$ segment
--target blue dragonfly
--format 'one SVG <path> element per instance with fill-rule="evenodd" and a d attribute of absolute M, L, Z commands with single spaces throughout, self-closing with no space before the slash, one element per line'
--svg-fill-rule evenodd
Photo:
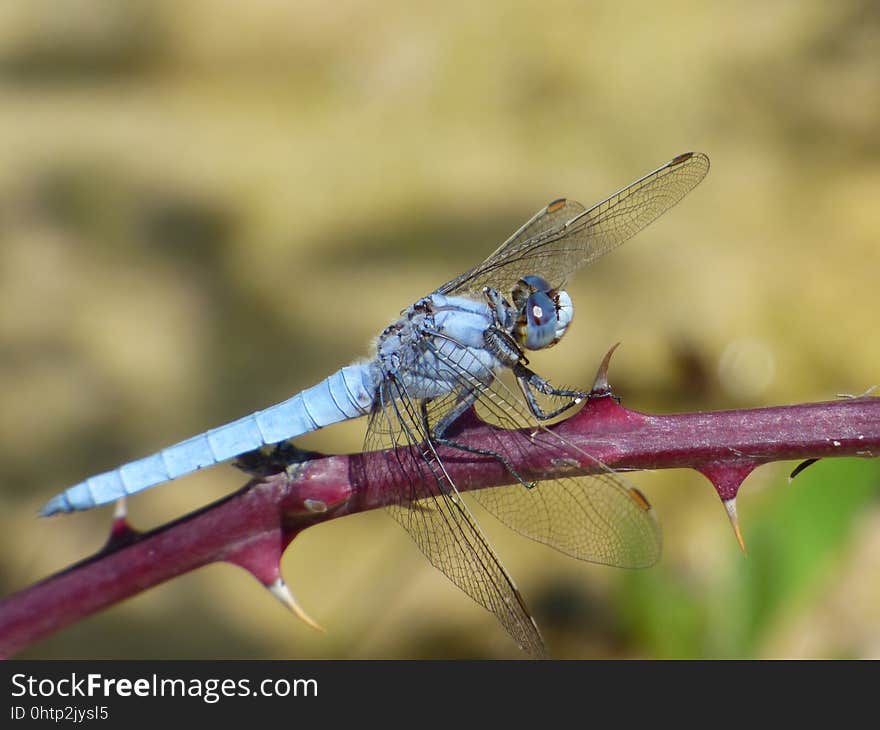
<path fill-rule="evenodd" d="M 366 483 L 399 484 L 397 502 L 388 508 L 436 568 L 497 618 L 520 646 L 536 656 L 544 653 L 543 639 L 518 589 L 447 473 L 437 451 L 440 446 L 496 459 L 510 470 L 511 485 L 471 492 L 477 502 L 510 528 L 581 560 L 625 567 L 647 567 L 658 559 L 662 540 L 654 512 L 643 496 L 612 470 L 597 462 L 599 474 L 527 483 L 513 467 L 517 450 L 543 448 L 590 459 L 545 425 L 588 397 L 588 393 L 556 387 L 529 368 L 526 353 L 558 344 L 573 320 L 573 303 L 562 287 L 574 271 L 617 247 L 677 203 L 707 175 L 710 160 L 701 153 L 683 153 L 589 209 L 570 199 L 554 199 L 482 262 L 403 310 L 399 319 L 380 333 L 372 357 L 345 367 L 289 399 L 79 483 L 51 499 L 41 511 L 45 515 L 83 510 L 106 504 L 192 472 L 291 439 L 335 423 L 364 416 L 369 418 L 364 452 L 383 452 L 384 458 L 367 460 Z M 455 440 L 456 428 L 470 411 L 499 428 L 489 444 L 477 448 Z"/>

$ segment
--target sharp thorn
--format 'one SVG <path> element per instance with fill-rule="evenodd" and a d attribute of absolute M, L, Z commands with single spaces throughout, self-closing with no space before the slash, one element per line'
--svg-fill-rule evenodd
<path fill-rule="evenodd" d="M 857 395 L 842 393 L 835 394 L 837 397 L 843 399 L 852 399 L 852 400 L 864 398 L 869 396 L 873 391 L 877 389 L 878 385 L 871 385 L 866 391 L 861 394 Z"/>
<path fill-rule="evenodd" d="M 127 516 L 127 507 L 126 498 L 122 497 L 115 502 L 114 506 L 113 521 L 126 520 Z"/>
<path fill-rule="evenodd" d="M 287 608 L 298 618 L 311 627 L 325 634 L 324 628 L 308 615 L 295 599 L 286 583 L 279 577 L 275 582 L 268 586 L 269 591 Z"/>
<path fill-rule="evenodd" d="M 788 480 L 790 484 L 795 478 L 797 476 L 807 468 L 821 459 L 817 458 L 811 458 L 803 461 L 797 466 L 795 468 L 791 473 Z"/>
<path fill-rule="evenodd" d="M 739 524 L 736 503 L 736 497 L 723 501 L 723 503 L 736 538 L 744 556 L 747 556 L 747 551 Z"/>
<path fill-rule="evenodd" d="M 127 510 L 125 497 L 114 502 L 114 509 L 109 536 L 102 550 L 108 551 L 130 543 L 138 537 L 141 533 L 130 525 L 127 519 Z"/>
<path fill-rule="evenodd" d="M 617 341 L 609 350 L 604 357 L 598 369 L 592 388 L 592 393 L 599 394 L 607 394 L 611 392 L 611 388 L 608 382 L 607 375 L 612 355 L 621 343 Z"/>

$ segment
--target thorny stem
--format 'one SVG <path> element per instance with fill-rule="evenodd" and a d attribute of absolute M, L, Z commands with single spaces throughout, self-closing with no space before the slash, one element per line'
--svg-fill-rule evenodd
<path fill-rule="evenodd" d="M 227 561 L 247 569 L 289 607 L 297 610 L 280 574 L 279 562 L 284 549 L 303 529 L 328 520 L 394 503 L 396 485 L 363 482 L 364 465 L 370 454 L 317 456 L 279 473 L 253 479 L 238 492 L 178 520 L 145 533 L 134 531 L 121 515 L 116 517 L 108 544 L 95 555 L 0 601 L 0 656 L 10 656 L 42 638 L 100 610 L 179 575 L 216 561 Z M 656 416 L 622 408 L 613 397 L 595 397 L 574 417 L 550 427 L 576 446 L 615 470 L 693 468 L 709 477 L 734 520 L 736 493 L 743 479 L 758 465 L 774 461 L 834 457 L 875 457 L 880 455 L 880 398 L 864 397 L 780 407 Z M 510 473 L 494 459 L 458 452 L 444 464 L 461 492 L 511 483 Z M 595 461 L 551 458 L 541 449 L 514 449 L 513 467 L 528 480 L 596 473 Z M 476 447 L 492 443 L 491 427 L 471 417 L 455 438 Z M 58 520 L 44 523 L 51 530 L 63 524 Z"/>

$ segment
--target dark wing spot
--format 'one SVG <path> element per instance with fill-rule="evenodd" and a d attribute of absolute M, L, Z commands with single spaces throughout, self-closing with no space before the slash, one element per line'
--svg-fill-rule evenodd
<path fill-rule="evenodd" d="M 687 152 L 677 156 L 670 162 L 668 166 L 671 167 L 678 165 L 688 160 L 693 157 L 694 152 Z"/>
<path fill-rule="evenodd" d="M 553 213 L 561 209 L 566 203 L 567 199 L 563 198 L 559 198 L 551 202 L 547 205 L 547 213 Z"/>
<path fill-rule="evenodd" d="M 651 506 L 646 497 L 635 487 L 630 487 L 629 492 L 631 498 L 640 508 L 647 512 L 651 510 Z"/>

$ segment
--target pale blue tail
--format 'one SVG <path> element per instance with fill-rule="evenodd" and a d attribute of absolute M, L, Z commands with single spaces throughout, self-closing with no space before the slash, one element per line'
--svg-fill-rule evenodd
<path fill-rule="evenodd" d="M 87 479 L 51 499 L 41 510 L 42 515 L 83 510 L 102 505 L 264 446 L 294 438 L 329 425 L 368 414 L 379 378 L 373 362 L 344 367 L 318 384 L 283 402 L 188 439 L 149 456 Z"/>

